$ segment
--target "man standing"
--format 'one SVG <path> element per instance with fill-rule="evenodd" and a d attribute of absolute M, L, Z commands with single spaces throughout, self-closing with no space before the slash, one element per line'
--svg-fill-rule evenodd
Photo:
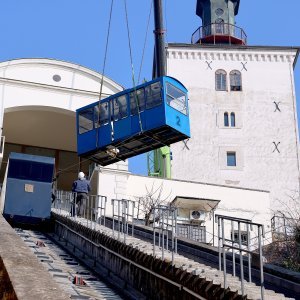
<path fill-rule="evenodd" d="M 74 202 L 73 208 L 70 215 L 74 216 L 75 210 L 76 208 L 76 215 L 78 216 L 82 216 L 84 212 L 85 207 L 87 198 L 87 194 L 89 193 L 91 189 L 89 181 L 85 179 L 85 175 L 83 172 L 79 172 L 78 177 L 78 179 L 73 182 L 72 188 L 72 192 L 77 194 L 74 194 L 76 198 Z"/>

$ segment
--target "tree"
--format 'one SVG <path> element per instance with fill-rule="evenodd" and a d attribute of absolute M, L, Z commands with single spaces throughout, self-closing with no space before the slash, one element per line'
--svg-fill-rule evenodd
<path fill-rule="evenodd" d="M 167 196 L 163 197 L 163 183 L 161 183 L 156 189 L 154 182 L 153 183 L 150 190 L 147 186 L 145 186 L 146 190 L 146 195 L 141 197 L 137 198 L 139 209 L 144 215 L 145 217 L 145 226 L 149 226 L 151 222 L 151 217 L 153 208 L 158 206 L 167 204 L 170 200 L 171 191 Z"/>
<path fill-rule="evenodd" d="M 288 197 L 289 200 L 284 202 L 279 200 L 281 209 L 274 212 L 274 215 L 272 225 L 272 243 L 264 248 L 265 255 L 269 263 L 273 263 L 292 270 L 296 271 L 300 271 L 300 200 L 299 195 L 294 193 L 294 195 Z"/>

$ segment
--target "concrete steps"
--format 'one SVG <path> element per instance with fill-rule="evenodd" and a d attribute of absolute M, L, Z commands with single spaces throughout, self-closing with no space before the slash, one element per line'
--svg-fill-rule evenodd
<path fill-rule="evenodd" d="M 178 254 L 174 254 L 174 266 L 192 275 L 196 275 L 206 280 L 210 285 L 224 288 L 224 276 L 223 272 L 202 263 L 196 262 L 193 260 Z M 120 233 L 119 236 L 119 241 L 124 243 L 148 255 L 153 256 L 153 244 L 128 235 L 124 240 L 124 235 Z M 261 287 L 249 282 L 244 281 L 244 295 L 246 295 L 248 299 L 256 300 L 261 299 Z M 241 283 L 240 279 L 229 274 L 226 275 L 227 286 L 231 291 L 235 292 L 242 297 Z M 111 238 L 118 239 L 118 231 L 113 233 L 112 229 L 96 224 L 94 224 L 92 228 Z M 264 290 L 264 299 L 276 300 L 287 299 L 293 299 L 291 298 L 287 298 L 282 294 L 278 294 L 271 290 Z M 164 262 L 172 262 L 172 254 L 170 251 L 164 250 Z M 155 245 L 155 257 L 162 260 L 162 249 Z M 77 222 L 86 227 L 87 224 L 86 220 L 82 218 L 72 218 Z"/>

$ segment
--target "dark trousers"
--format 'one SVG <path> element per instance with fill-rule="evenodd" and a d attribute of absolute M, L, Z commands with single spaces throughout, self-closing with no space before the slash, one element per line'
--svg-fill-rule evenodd
<path fill-rule="evenodd" d="M 71 210 L 71 216 L 76 216 L 74 215 L 81 216 L 85 213 L 84 212 L 86 204 L 87 197 L 87 193 L 77 192 L 74 196 L 75 200 L 74 198 L 73 204 Z"/>

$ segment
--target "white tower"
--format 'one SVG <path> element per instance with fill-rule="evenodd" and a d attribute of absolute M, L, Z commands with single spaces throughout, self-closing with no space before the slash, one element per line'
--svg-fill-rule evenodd
<path fill-rule="evenodd" d="M 198 0 L 196 13 L 202 17 L 203 25 L 193 35 L 192 44 L 168 44 L 168 58 L 167 63 L 168 75 L 175 77 L 185 84 L 189 92 L 189 100 L 191 128 L 191 139 L 171 146 L 173 155 L 172 168 L 172 178 L 183 179 L 247 188 L 266 190 L 271 191 L 272 209 L 283 209 L 290 199 L 298 196 L 299 188 L 299 145 L 294 78 L 293 72 L 299 52 L 299 48 L 264 46 L 247 46 L 245 32 L 234 25 L 234 15 L 238 14 L 239 0 Z M 221 16 L 227 16 L 226 21 Z"/>

